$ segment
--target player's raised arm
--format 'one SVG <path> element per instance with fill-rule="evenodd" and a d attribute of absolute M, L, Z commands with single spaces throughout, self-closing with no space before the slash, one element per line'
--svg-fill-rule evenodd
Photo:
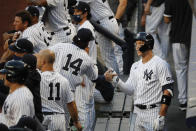
<path fill-rule="evenodd" d="M 113 87 L 118 87 L 125 93 L 131 95 L 133 95 L 134 91 L 134 88 L 136 85 L 135 81 L 133 79 L 133 75 L 130 71 L 130 75 L 127 81 L 125 82 L 123 82 L 113 70 L 109 70 L 107 71 L 106 71 L 104 75 L 106 80 L 110 82 L 115 86 Z"/>

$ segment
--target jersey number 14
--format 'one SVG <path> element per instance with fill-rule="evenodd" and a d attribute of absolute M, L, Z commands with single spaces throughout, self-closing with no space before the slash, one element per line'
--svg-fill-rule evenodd
<path fill-rule="evenodd" d="M 64 67 L 62 68 L 67 71 L 71 68 L 73 69 L 72 75 L 73 74 L 77 76 L 79 71 L 80 71 L 80 68 L 82 64 L 83 60 L 79 58 L 71 62 L 72 56 L 72 54 L 68 54 L 67 56 L 68 58 L 66 63 Z"/>

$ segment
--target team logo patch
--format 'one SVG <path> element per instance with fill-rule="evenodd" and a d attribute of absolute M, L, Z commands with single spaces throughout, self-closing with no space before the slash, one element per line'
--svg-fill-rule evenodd
<path fill-rule="evenodd" d="M 151 80 L 151 77 L 153 73 L 152 69 L 151 71 L 150 69 L 149 73 L 147 68 L 144 72 L 144 75 L 143 79 L 147 80 L 145 81 Z"/>

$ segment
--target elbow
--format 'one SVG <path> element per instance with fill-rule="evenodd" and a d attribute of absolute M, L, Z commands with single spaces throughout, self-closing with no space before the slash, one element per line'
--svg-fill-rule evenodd
<path fill-rule="evenodd" d="M 171 22 L 171 19 L 168 17 L 164 17 L 164 21 L 167 25 L 168 24 Z"/>

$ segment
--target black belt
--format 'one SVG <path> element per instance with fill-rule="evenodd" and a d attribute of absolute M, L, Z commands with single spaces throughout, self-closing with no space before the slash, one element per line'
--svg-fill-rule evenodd
<path fill-rule="evenodd" d="M 109 20 L 115 17 L 113 16 L 109 16 L 108 18 Z M 97 23 L 100 24 L 100 20 L 98 20 Z"/>
<path fill-rule="evenodd" d="M 52 112 L 43 112 L 43 115 L 53 115 L 60 114 L 64 114 L 64 113 Z"/>
<path fill-rule="evenodd" d="M 138 108 L 143 110 L 144 109 L 151 109 L 159 106 L 155 104 L 149 105 L 136 104 L 135 106 L 138 107 Z"/>

